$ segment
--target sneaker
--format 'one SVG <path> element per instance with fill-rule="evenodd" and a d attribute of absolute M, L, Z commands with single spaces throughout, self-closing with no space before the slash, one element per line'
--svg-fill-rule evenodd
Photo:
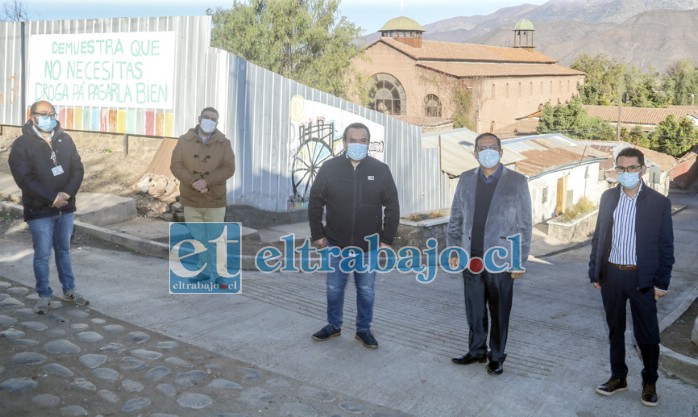
<path fill-rule="evenodd" d="M 641 402 L 643 405 L 652 407 L 657 406 L 658 402 L 658 397 L 656 391 L 656 384 L 643 383 L 643 386 L 641 398 Z"/>
<path fill-rule="evenodd" d="M 333 337 L 341 336 L 341 327 L 339 330 L 332 325 L 328 324 L 319 331 L 312 335 L 312 338 L 318 341 L 325 341 Z"/>
<path fill-rule="evenodd" d="M 40 296 L 38 301 L 34 308 L 34 312 L 41 315 L 46 314 L 49 310 L 51 298 L 50 296 L 44 297 L 45 296 Z"/>
<path fill-rule="evenodd" d="M 614 394 L 614 393 L 627 390 L 627 381 L 625 378 L 621 379 L 611 377 L 608 381 L 601 385 L 596 388 L 596 392 L 602 395 L 609 396 Z"/>
<path fill-rule="evenodd" d="M 71 290 L 64 294 L 63 299 L 64 300 L 75 304 L 79 306 L 84 306 L 89 304 L 89 301 L 87 300 L 81 295 L 73 290 Z"/>
<path fill-rule="evenodd" d="M 369 330 L 363 331 L 358 331 L 355 336 L 357 340 L 360 340 L 365 347 L 369 348 L 374 349 L 378 348 L 378 342 Z"/>

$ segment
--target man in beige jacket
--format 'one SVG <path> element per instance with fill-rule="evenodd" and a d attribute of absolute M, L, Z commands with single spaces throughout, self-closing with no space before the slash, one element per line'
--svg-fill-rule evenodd
<path fill-rule="evenodd" d="M 226 207 L 226 181 L 233 176 L 235 169 L 234 154 L 231 143 L 217 127 L 219 115 L 215 108 L 205 107 L 198 118 L 198 125 L 180 137 L 172 155 L 170 170 L 180 182 L 180 201 L 184 208 L 184 215 L 186 223 L 213 222 L 224 222 Z M 215 272 L 214 260 L 207 262 L 208 253 L 212 255 L 214 251 L 208 250 L 199 256 L 199 267 L 204 268 L 197 278 L 201 280 L 210 279 Z M 207 228 L 190 227 L 193 237 L 206 245 L 209 239 L 205 232 Z"/>

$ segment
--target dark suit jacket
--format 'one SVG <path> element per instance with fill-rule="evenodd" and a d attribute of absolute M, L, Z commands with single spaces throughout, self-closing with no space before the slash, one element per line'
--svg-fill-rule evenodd
<path fill-rule="evenodd" d="M 635 231 L 636 235 L 636 249 L 638 272 L 638 280 L 637 287 L 642 289 L 654 286 L 665 291 L 669 286 L 674 258 L 673 231 L 670 200 L 666 197 L 647 186 L 643 183 L 636 205 Z M 592 240 L 592 247 L 589 265 L 589 277 L 592 282 L 603 282 L 605 276 L 608 259 L 610 255 L 613 223 L 613 213 L 617 206 L 621 191 L 618 186 L 604 192 L 601 198 L 595 231 Z"/>
<path fill-rule="evenodd" d="M 525 264 L 529 256 L 532 234 L 532 214 L 530 193 L 527 179 L 521 174 L 504 167 L 495 189 L 485 224 L 484 251 L 497 246 L 509 248 L 511 243 L 506 238 L 517 234 L 521 234 L 521 265 Z M 453 200 L 447 234 L 449 246 L 459 246 L 471 250 L 471 236 L 474 218 L 476 190 L 479 173 L 479 167 L 462 173 L 457 186 Z M 503 261 L 512 265 L 511 253 L 507 253 L 507 258 Z"/>

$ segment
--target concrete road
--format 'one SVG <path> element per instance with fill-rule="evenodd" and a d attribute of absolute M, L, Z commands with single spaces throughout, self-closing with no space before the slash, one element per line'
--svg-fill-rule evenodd
<path fill-rule="evenodd" d="M 455 366 L 449 359 L 466 352 L 467 330 L 460 277 L 442 273 L 430 284 L 419 284 L 413 276 L 394 273 L 379 275 L 373 329 L 381 348 L 369 351 L 354 339 L 355 298 L 353 285 L 348 285 L 343 335 L 326 342 L 314 342 L 309 336 L 325 324 L 325 280 L 323 274 L 243 273 L 243 295 L 168 295 L 167 261 L 127 253 L 84 247 L 73 250 L 80 291 L 92 301 L 92 308 L 104 314 L 253 365 L 379 405 L 417 416 L 698 416 L 698 388 L 662 374 L 658 383 L 660 405 L 653 409 L 641 405 L 641 359 L 632 347 L 628 331 L 629 390 L 606 398 L 595 393 L 594 388 L 609 377 L 607 332 L 600 295 L 589 283 L 586 272 L 590 247 L 586 245 L 560 254 L 532 260 L 525 277 L 516 283 L 504 374 L 497 377 L 486 374 L 485 365 Z M 693 263 L 698 252 L 698 196 L 672 196 L 673 202 L 688 205 L 674 217 L 677 262 L 669 294 L 659 303 L 659 317 L 664 327 L 677 317 L 675 312 L 698 295 L 698 276 Z M 6 236 L 0 240 L 0 275 L 33 287 L 30 243 Z"/>

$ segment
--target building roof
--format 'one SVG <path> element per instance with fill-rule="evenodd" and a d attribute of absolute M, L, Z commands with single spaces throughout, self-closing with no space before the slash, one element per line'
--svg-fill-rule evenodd
<path fill-rule="evenodd" d="M 426 31 L 419 23 L 412 19 L 404 16 L 400 16 L 392 19 L 385 23 L 385 25 L 379 30 L 382 31 L 404 30 L 425 32 Z"/>
<path fill-rule="evenodd" d="M 645 163 L 648 167 L 657 166 L 663 171 L 669 171 L 678 163 L 677 159 L 669 155 L 643 147 L 635 145 L 622 141 L 577 141 L 599 151 L 605 153 L 613 162 L 617 154 L 624 148 L 633 147 L 639 149 L 645 156 Z"/>
<path fill-rule="evenodd" d="M 576 75 L 584 75 L 583 72 L 552 63 L 489 63 L 467 62 L 427 62 L 421 61 L 417 66 L 433 70 L 460 78 L 481 77 L 492 77 L 515 76 L 528 77 L 535 76 Z"/>
<path fill-rule="evenodd" d="M 474 155 L 474 141 L 478 134 L 466 128 L 445 131 L 428 133 L 422 134 L 422 140 L 423 146 L 428 148 L 441 146 L 441 170 L 452 177 L 458 176 L 463 172 L 478 167 L 479 163 Z M 515 151 L 505 150 L 502 156 L 501 162 L 505 165 L 511 165 L 525 158 Z"/>
<path fill-rule="evenodd" d="M 557 60 L 537 51 L 521 48 L 502 47 L 451 42 L 429 41 L 424 40 L 421 47 L 413 47 L 404 43 L 388 37 L 382 37 L 367 46 L 366 50 L 378 44 L 383 43 L 405 54 L 416 61 L 446 61 L 469 62 L 512 63 L 538 63 L 555 64 Z"/>
<path fill-rule="evenodd" d="M 526 118 L 518 120 L 514 123 L 497 129 L 493 132 L 502 139 L 523 136 L 535 135 L 539 122 L 539 118 Z"/>
<path fill-rule="evenodd" d="M 526 158 L 516 162 L 516 171 L 528 176 L 533 177 L 561 168 L 595 162 L 608 157 L 608 155 L 560 134 L 546 134 L 529 136 L 513 139 L 503 140 L 502 145 L 505 151 L 514 151 Z"/>
<path fill-rule="evenodd" d="M 621 123 L 643 125 L 657 125 L 664 120 L 671 114 L 675 115 L 678 119 L 686 116 L 698 118 L 698 106 L 672 106 L 664 108 L 631 107 L 625 106 L 621 106 Z M 596 117 L 606 121 L 618 122 L 618 106 L 584 105 L 588 115 L 592 117 Z"/>
<path fill-rule="evenodd" d="M 583 143 L 580 143 L 561 134 L 548 134 L 523 137 L 514 139 L 502 140 L 503 153 L 501 162 L 507 166 L 513 166 L 514 170 L 530 177 L 537 176 L 556 169 L 598 161 L 609 158 L 608 153 L 599 151 Z M 480 166 L 474 155 L 474 143 L 477 133 L 473 132 L 468 129 L 456 129 L 448 131 L 426 133 L 422 135 L 423 147 L 436 147 L 441 146 L 441 170 L 453 177 L 459 175 L 463 172 Z"/>
<path fill-rule="evenodd" d="M 514 28 L 515 31 L 522 30 L 528 30 L 535 31 L 534 25 L 533 24 L 530 20 L 526 19 L 523 19 L 516 23 L 516 24 Z"/>

